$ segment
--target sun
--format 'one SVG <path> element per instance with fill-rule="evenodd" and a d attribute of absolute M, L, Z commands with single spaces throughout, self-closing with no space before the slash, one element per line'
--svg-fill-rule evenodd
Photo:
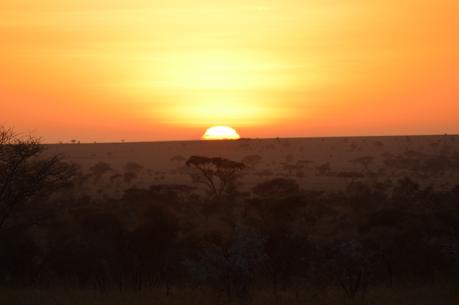
<path fill-rule="evenodd" d="M 240 136 L 236 130 L 228 126 L 214 126 L 209 128 L 208 128 L 202 137 L 203 140 L 235 140 L 240 139 Z"/>

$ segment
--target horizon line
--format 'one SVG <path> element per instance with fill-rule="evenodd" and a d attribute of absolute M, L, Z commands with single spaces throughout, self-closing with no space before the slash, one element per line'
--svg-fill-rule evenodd
<path fill-rule="evenodd" d="M 307 139 L 328 139 L 351 138 L 377 138 L 400 137 L 418 137 L 453 136 L 459 136 L 459 134 L 453 133 L 454 134 L 445 133 L 440 134 L 403 134 L 369 135 L 325 136 L 301 136 L 279 137 L 258 137 L 254 138 L 246 137 L 241 137 L 240 139 L 230 140 L 232 139 L 210 140 L 196 139 L 162 140 L 158 140 L 123 141 L 115 142 L 111 141 L 107 142 L 101 142 L 97 141 L 89 142 L 81 142 L 79 141 L 74 143 L 70 142 L 64 142 L 44 143 L 41 144 L 45 145 L 77 145 L 118 144 L 131 144 L 154 143 L 162 143 L 185 142 L 235 142 L 257 140 L 278 140 L 282 139 L 284 140 Z"/>

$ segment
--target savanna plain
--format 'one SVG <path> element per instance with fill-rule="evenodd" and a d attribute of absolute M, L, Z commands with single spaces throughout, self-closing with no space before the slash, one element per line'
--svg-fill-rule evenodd
<path fill-rule="evenodd" d="M 452 304 L 459 304 L 459 135 L 428 136 L 246 139 L 234 141 L 204 141 L 80 144 L 76 141 L 45 146 L 33 139 L 16 139 L 4 129 L 0 159 L 2 170 L 0 185 L 0 304 L 20 305 L 57 304 L 143 305 L 154 304 Z"/>

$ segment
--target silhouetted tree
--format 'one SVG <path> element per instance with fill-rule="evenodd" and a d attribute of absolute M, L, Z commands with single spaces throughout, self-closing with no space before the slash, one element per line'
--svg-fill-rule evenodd
<path fill-rule="evenodd" d="M 320 165 L 315 168 L 317 172 L 317 174 L 322 176 L 326 175 L 330 172 L 331 168 L 331 166 L 329 162 L 327 162 L 325 163 Z"/>
<path fill-rule="evenodd" d="M 229 241 L 209 242 L 192 258 L 186 260 L 185 263 L 194 279 L 222 290 L 229 298 L 236 297 L 243 299 L 247 299 L 249 292 L 249 288 L 253 285 L 257 272 L 260 271 L 262 264 L 266 258 L 263 249 L 265 241 L 262 236 L 249 227 L 236 226 Z"/>
<path fill-rule="evenodd" d="M 194 182 L 201 183 L 207 186 L 207 189 L 213 198 L 220 198 L 224 193 L 232 184 L 234 185 L 244 169 L 245 169 L 245 165 L 242 163 L 222 158 L 211 158 L 199 156 L 191 156 L 186 163 L 187 166 L 196 170 L 191 175 Z"/>
<path fill-rule="evenodd" d="M 369 165 L 374 162 L 374 157 L 370 156 L 364 156 L 351 160 L 351 162 L 352 162 L 361 166 L 362 166 L 365 171 L 368 172 L 369 168 Z"/>
<path fill-rule="evenodd" d="M 358 178 L 362 178 L 366 177 L 362 173 L 353 171 L 345 171 L 337 173 L 337 177 L 346 178 L 356 179 Z"/>
<path fill-rule="evenodd" d="M 298 193 L 300 189 L 298 183 L 294 180 L 282 178 L 277 178 L 261 183 L 257 185 L 252 189 L 253 193 L 258 196 L 267 198 L 272 197 L 287 196 Z"/>
<path fill-rule="evenodd" d="M 296 171 L 298 167 L 296 164 L 293 164 L 284 162 L 282 163 L 281 164 L 283 168 L 283 169 L 287 171 L 288 176 L 292 176 L 294 171 Z"/>
<path fill-rule="evenodd" d="M 274 174 L 271 170 L 267 169 L 263 169 L 265 170 L 258 171 L 254 174 L 257 176 L 261 178 L 263 178 L 272 177 Z"/>
<path fill-rule="evenodd" d="M 336 245 L 331 260 L 329 261 L 333 276 L 336 282 L 343 290 L 349 298 L 354 299 L 359 296 L 364 297 L 367 291 L 371 275 L 371 263 L 373 254 L 366 249 L 359 241 L 353 240 L 340 242 Z"/>
<path fill-rule="evenodd" d="M 39 140 L 31 137 L 23 139 L 18 136 L 11 130 L 0 128 L 0 230 L 4 227 L 6 223 L 35 203 L 57 191 L 62 187 L 68 184 L 75 171 L 74 166 L 65 163 L 62 155 L 54 155 L 46 154 L 46 147 L 40 144 Z"/>
<path fill-rule="evenodd" d="M 109 164 L 105 162 L 98 162 L 89 168 L 89 172 L 93 175 L 96 181 L 100 180 L 103 176 L 109 172 L 113 171 L 113 169 L 110 164 Z"/>
<path fill-rule="evenodd" d="M 298 160 L 297 164 L 303 166 L 307 168 L 313 163 L 315 162 L 311 160 Z"/>
<path fill-rule="evenodd" d="M 180 243 L 178 239 L 179 229 L 179 224 L 177 216 L 164 206 L 158 204 L 154 204 L 149 206 L 145 212 L 143 223 L 130 235 L 130 254 L 133 259 L 134 265 L 132 271 L 137 289 L 147 285 L 153 286 L 164 285 L 169 294 L 171 282 L 180 267 L 180 260 L 182 252 L 180 248 Z"/>
<path fill-rule="evenodd" d="M 139 174 L 141 170 L 142 172 L 143 166 L 135 162 L 127 162 L 124 169 L 126 173 L 130 173 Z"/>
<path fill-rule="evenodd" d="M 123 174 L 123 179 L 125 183 L 130 184 L 136 179 L 137 179 L 138 175 L 135 173 L 131 172 L 127 172 Z"/>

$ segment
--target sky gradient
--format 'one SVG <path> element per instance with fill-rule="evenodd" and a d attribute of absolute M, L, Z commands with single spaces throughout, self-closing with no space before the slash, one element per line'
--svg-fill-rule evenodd
<path fill-rule="evenodd" d="M 237 129 L 242 137 L 277 137 L 459 133 L 459 5 L 457 0 L 339 0 L 308 1 L 304 0 L 263 1 L 231 0 L 214 1 L 155 0 L 1 0 L 0 8 L 0 123 L 42 137 L 45 142 L 67 141 L 74 139 L 89 142 L 198 139 L 210 125 L 229 125 Z"/>

